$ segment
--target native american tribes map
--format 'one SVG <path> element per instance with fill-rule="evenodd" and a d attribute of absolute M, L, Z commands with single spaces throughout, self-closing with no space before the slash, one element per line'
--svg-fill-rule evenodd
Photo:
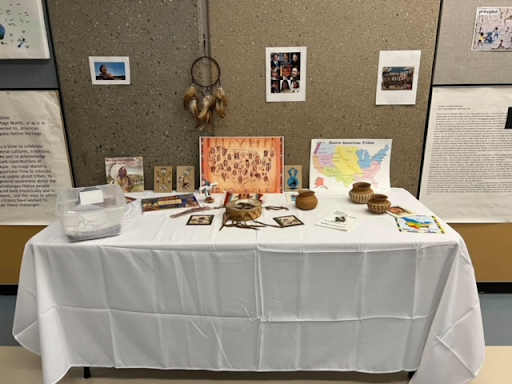
<path fill-rule="evenodd" d="M 200 142 L 201 166 L 201 180 L 206 180 L 212 183 L 217 182 L 214 193 L 234 192 L 241 193 L 281 193 L 283 189 L 283 149 L 284 141 L 283 137 L 201 137 Z"/>
<path fill-rule="evenodd" d="M 311 147 L 310 174 L 310 190 L 350 190 L 353 182 L 364 181 L 371 183 L 373 187 L 380 189 L 390 189 L 390 177 L 391 139 L 341 139 L 337 140 L 313 139 Z"/>

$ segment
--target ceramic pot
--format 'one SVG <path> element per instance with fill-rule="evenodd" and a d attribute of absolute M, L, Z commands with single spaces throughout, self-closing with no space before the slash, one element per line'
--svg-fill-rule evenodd
<path fill-rule="evenodd" d="M 366 204 L 370 199 L 373 194 L 373 190 L 371 188 L 371 184 L 367 182 L 357 182 L 353 184 L 353 188 L 349 192 L 349 196 L 352 201 L 359 204 Z"/>
<path fill-rule="evenodd" d="M 296 207 L 302 210 L 309 210 L 313 209 L 317 206 L 318 202 L 318 200 L 316 196 L 314 191 L 306 190 L 299 190 L 298 193 L 299 193 L 297 197 L 296 198 Z"/>
<path fill-rule="evenodd" d="M 388 196 L 381 194 L 373 194 L 367 204 L 369 210 L 374 213 L 380 214 L 384 213 L 390 208 L 391 204 L 391 202 L 387 200 Z"/>

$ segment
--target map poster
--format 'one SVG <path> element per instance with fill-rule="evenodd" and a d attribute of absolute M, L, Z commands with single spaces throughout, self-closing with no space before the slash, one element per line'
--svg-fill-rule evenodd
<path fill-rule="evenodd" d="M 49 59 L 50 55 L 44 18 L 42 0 L 25 0 L 21 1 L 5 0 L 0 0 L 0 59 Z"/>
<path fill-rule="evenodd" d="M 284 137 L 200 137 L 200 178 L 212 182 L 217 182 L 213 192 L 218 193 L 230 192 L 239 193 L 281 193 L 283 189 L 283 159 Z"/>
<path fill-rule="evenodd" d="M 313 139 L 311 147 L 310 172 L 310 189 L 317 191 L 349 191 L 353 183 L 363 181 L 371 183 L 373 189 L 386 190 L 390 188 L 390 163 L 392 139 Z"/>

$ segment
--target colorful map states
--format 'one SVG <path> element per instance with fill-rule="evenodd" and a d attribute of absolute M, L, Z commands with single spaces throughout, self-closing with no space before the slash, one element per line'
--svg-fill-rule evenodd
<path fill-rule="evenodd" d="M 389 165 L 389 156 L 391 148 L 390 141 L 378 140 L 329 140 L 323 141 L 319 140 L 315 140 L 311 161 L 314 169 L 312 176 L 314 178 L 319 174 L 325 177 L 325 182 L 326 186 L 343 185 L 343 189 L 349 188 L 354 181 L 369 181 L 377 188 L 381 181 L 386 185 L 385 181 L 386 177 L 386 170 Z M 375 142 L 379 141 L 380 145 Z"/>

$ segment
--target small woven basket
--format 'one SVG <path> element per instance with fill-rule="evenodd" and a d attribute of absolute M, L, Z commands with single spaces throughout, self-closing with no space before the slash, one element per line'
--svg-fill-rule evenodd
<path fill-rule="evenodd" d="M 367 205 L 369 210 L 373 213 L 382 214 L 386 212 L 390 208 L 391 204 L 391 202 L 387 200 L 388 196 L 381 194 L 373 194 L 371 198 L 368 202 Z"/>

